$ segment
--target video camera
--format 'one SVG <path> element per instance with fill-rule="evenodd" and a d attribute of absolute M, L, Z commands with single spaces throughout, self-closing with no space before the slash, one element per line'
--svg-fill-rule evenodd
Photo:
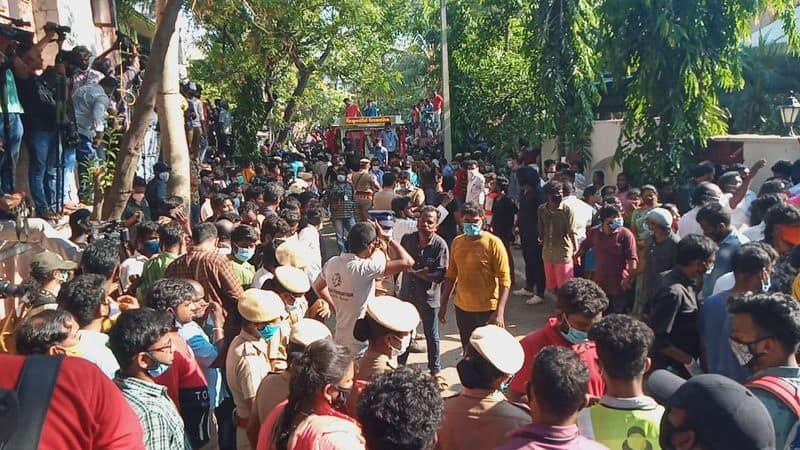
<path fill-rule="evenodd" d="M 131 52 L 135 45 L 132 39 L 128 36 L 117 30 L 117 41 L 118 39 L 120 49 L 124 51 Z"/>
<path fill-rule="evenodd" d="M 92 224 L 92 230 L 89 239 L 90 243 L 100 239 L 108 239 L 117 241 L 124 244 L 130 241 L 130 233 L 120 220 L 113 220 L 111 221 L 101 222 L 96 224 Z"/>
<path fill-rule="evenodd" d="M 19 47 L 27 48 L 33 45 L 33 33 L 28 31 L 17 28 L 11 24 L 0 24 L 0 37 L 16 42 L 15 45 L 0 49 L 0 51 L 4 52 L 8 58 L 16 54 L 16 48 Z"/>
<path fill-rule="evenodd" d="M 58 36 L 58 40 L 62 41 L 66 39 L 66 35 L 71 32 L 71 27 L 67 26 L 63 26 L 52 22 L 47 22 L 43 28 L 46 33 L 55 32 Z"/>
<path fill-rule="evenodd" d="M 25 295 L 30 289 L 30 285 L 28 284 L 17 285 L 13 284 L 9 281 L 3 278 L 0 278 L 0 298 L 11 297 L 21 297 Z"/>

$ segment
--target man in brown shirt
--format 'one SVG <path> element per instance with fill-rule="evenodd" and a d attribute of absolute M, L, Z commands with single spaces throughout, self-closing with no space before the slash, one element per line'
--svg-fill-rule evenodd
<path fill-rule="evenodd" d="M 381 189 L 374 174 L 370 172 L 370 159 L 363 158 L 359 160 L 360 166 L 360 170 L 352 175 L 352 182 L 355 191 L 356 207 L 356 217 L 357 221 L 369 221 L 368 211 L 372 208 L 372 202 L 374 193 Z"/>
<path fill-rule="evenodd" d="M 412 184 L 409 172 L 404 170 L 400 172 L 396 191 L 399 195 L 409 197 L 412 202 L 412 206 L 419 207 L 425 204 L 425 194 L 423 190 L 417 187 Z"/>
<path fill-rule="evenodd" d="M 573 259 L 577 249 L 576 233 L 577 223 L 573 211 L 563 203 L 563 188 L 561 182 L 551 181 L 543 186 L 543 191 L 547 198 L 547 202 L 539 206 L 538 215 L 538 228 L 539 240 L 543 245 L 542 255 L 545 269 L 546 287 L 549 291 L 554 292 L 562 285 L 574 277 Z"/>
<path fill-rule="evenodd" d="M 218 304 L 224 307 L 228 314 L 225 324 L 225 341 L 229 343 L 238 332 L 241 324 L 236 306 L 243 296 L 243 290 L 227 258 L 217 253 L 216 248 L 218 237 L 216 226 L 212 223 L 202 223 L 192 227 L 193 248 L 187 253 L 173 261 L 165 270 L 164 277 L 195 280 L 201 284 L 205 290 L 207 300 Z M 219 352 L 223 362 L 225 352 Z"/>
<path fill-rule="evenodd" d="M 383 176 L 382 183 L 384 187 L 373 196 L 373 210 L 381 210 L 392 211 L 391 204 L 393 199 L 398 197 L 398 195 L 395 191 L 396 181 L 396 177 L 391 171 L 387 171 Z"/>

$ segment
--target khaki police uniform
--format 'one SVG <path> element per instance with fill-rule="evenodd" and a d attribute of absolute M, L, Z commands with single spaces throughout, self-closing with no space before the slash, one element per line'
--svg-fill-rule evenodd
<path fill-rule="evenodd" d="M 369 381 L 376 375 L 385 373 L 396 369 L 398 365 L 396 360 L 387 355 L 379 353 L 373 350 L 368 348 L 364 355 L 360 359 L 356 361 L 355 379 Z"/>
<path fill-rule="evenodd" d="M 236 406 L 235 415 L 237 425 L 237 450 L 249 450 L 251 447 L 245 432 L 247 422 L 251 414 L 250 407 L 248 400 L 256 397 L 259 386 L 263 378 L 267 376 L 271 369 L 269 360 L 267 343 L 259 336 L 253 336 L 243 331 L 232 340 L 226 359 L 226 377 L 231 395 Z"/>
<path fill-rule="evenodd" d="M 508 401 L 501 392 L 478 389 L 463 388 L 460 393 L 452 397 L 445 399 L 444 404 L 442 424 L 438 433 L 438 449 L 443 450 L 458 450 L 462 449 L 479 450 L 490 450 L 507 443 L 506 435 L 517 428 L 531 423 L 532 419 L 527 406 Z"/>
<path fill-rule="evenodd" d="M 270 359 L 270 344 L 264 340 L 260 334 L 255 336 L 243 330 L 231 341 L 226 358 L 226 377 L 231 395 L 235 404 L 236 438 L 237 450 L 251 450 L 251 446 L 246 433 L 251 413 L 249 400 L 256 398 L 260 383 L 273 369 Z M 236 306 L 243 319 L 255 324 L 271 323 L 286 316 L 284 303 L 276 293 L 257 289 L 248 289 Z M 278 333 L 269 340 L 279 342 L 283 333 Z M 276 351 L 273 347 L 272 352 Z"/>
<path fill-rule="evenodd" d="M 289 343 L 289 338 L 291 330 L 291 322 L 287 319 L 283 319 L 280 324 L 280 331 L 267 342 L 267 353 L 272 372 L 279 372 L 287 369 L 288 365 L 288 356 L 287 347 Z"/>
<path fill-rule="evenodd" d="M 257 411 L 254 411 L 253 417 L 257 416 L 259 421 L 263 423 L 270 413 L 279 403 L 288 398 L 290 379 L 289 372 L 285 371 L 278 373 L 271 373 L 262 380 L 257 392 L 255 405 Z"/>

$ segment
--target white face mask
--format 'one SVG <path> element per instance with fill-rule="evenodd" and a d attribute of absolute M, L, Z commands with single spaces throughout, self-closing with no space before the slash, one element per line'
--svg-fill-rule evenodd
<path fill-rule="evenodd" d="M 170 176 L 170 173 L 168 172 L 162 172 L 158 175 L 160 180 L 165 182 L 169 180 Z"/>
<path fill-rule="evenodd" d="M 400 348 L 396 348 L 392 346 L 392 357 L 398 357 L 406 352 L 411 342 L 411 335 L 409 334 L 403 337 L 401 341 Z"/>
<path fill-rule="evenodd" d="M 346 176 L 344 175 L 337 175 L 337 181 L 341 183 L 345 182 L 346 178 Z"/>

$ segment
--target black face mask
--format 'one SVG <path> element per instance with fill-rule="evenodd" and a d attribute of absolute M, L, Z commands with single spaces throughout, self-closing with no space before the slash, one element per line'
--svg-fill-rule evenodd
<path fill-rule="evenodd" d="M 337 385 L 333 387 L 338 391 L 338 396 L 333 400 L 332 404 L 333 408 L 342 413 L 346 413 L 346 405 L 352 388 L 345 389 Z"/>
<path fill-rule="evenodd" d="M 671 424 L 667 417 L 670 410 L 666 410 L 662 417 L 660 428 L 659 442 L 662 450 L 674 450 L 675 447 L 672 444 L 672 438 L 674 434 L 693 430 L 692 425 L 685 424 L 678 427 Z M 695 441 L 697 445 L 702 443 L 701 437 L 695 431 Z"/>
<path fill-rule="evenodd" d="M 559 204 L 562 202 L 563 198 L 563 196 L 561 195 L 552 195 L 551 197 L 553 204 Z"/>

